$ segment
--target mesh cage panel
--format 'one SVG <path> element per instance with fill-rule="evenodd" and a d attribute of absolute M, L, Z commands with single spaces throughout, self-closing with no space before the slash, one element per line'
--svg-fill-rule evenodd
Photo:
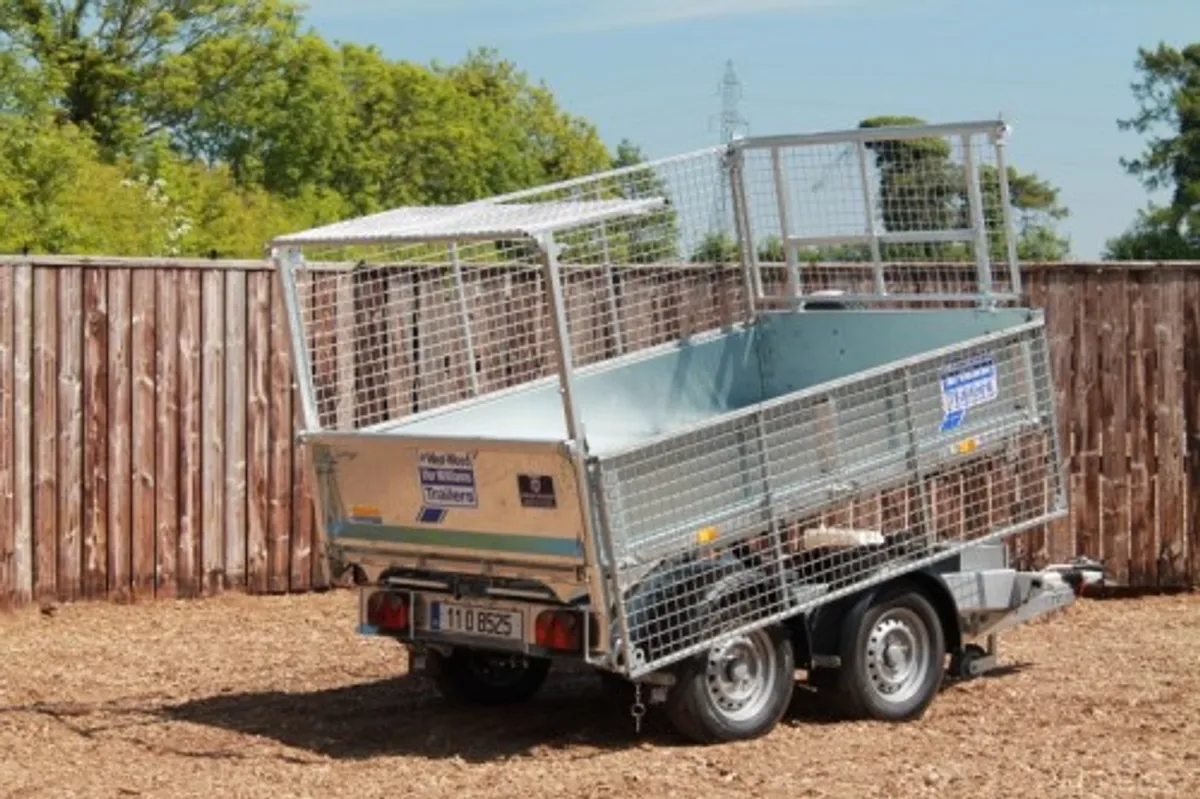
<path fill-rule="evenodd" d="M 458 246 L 458 277 L 448 254 L 426 252 L 415 258 L 407 253 L 397 253 L 398 263 L 366 265 L 340 270 L 314 268 L 297 271 L 297 285 L 319 425 L 326 430 L 354 430 L 375 426 L 554 374 L 553 342 L 541 270 L 508 251 L 482 252 L 483 245 Z M 504 263 L 481 264 L 473 259 L 482 255 Z"/>
<path fill-rule="evenodd" d="M 922 566 L 981 540 L 1005 537 L 1057 514 L 1062 506 L 1050 380 L 1043 340 L 1036 328 L 998 340 L 977 351 L 967 350 L 851 380 L 827 390 L 805 391 L 600 461 L 599 486 L 609 518 L 620 592 L 624 596 L 635 674 L 658 668 L 711 641 L 722 627 L 756 624 L 793 613 Z M 946 413 L 939 388 L 947 369 L 980 358 L 995 365 L 997 400 L 979 407 L 958 428 L 937 433 Z"/>
<path fill-rule="evenodd" d="M 738 247 L 727 153 L 715 149 L 627 168 L 603 175 L 497 198 L 496 202 L 549 203 L 604 200 L 615 196 L 627 200 L 664 199 L 663 208 L 637 217 L 578 226 L 555 234 L 564 290 L 574 366 L 583 367 L 743 320 L 746 316 L 742 266 Z"/>
<path fill-rule="evenodd" d="M 352 430 L 384 424 L 557 374 L 556 348 L 541 246 L 532 237 L 513 234 L 512 238 L 347 246 L 304 241 L 305 261 L 293 272 L 319 425 L 324 429 Z M 486 233 L 486 224 L 473 221 L 480 216 L 506 217 L 489 209 L 530 208 L 533 222 L 545 222 L 556 246 L 574 366 L 583 367 L 746 319 L 745 280 L 737 249 L 725 151 L 713 149 L 460 206 L 454 209 L 472 233 Z M 561 227 L 561 209 L 612 201 L 649 202 L 648 208 Z M 428 220 L 415 219 L 408 229 L 443 230 Z M 331 226 L 330 236 L 346 235 L 343 228 Z"/>

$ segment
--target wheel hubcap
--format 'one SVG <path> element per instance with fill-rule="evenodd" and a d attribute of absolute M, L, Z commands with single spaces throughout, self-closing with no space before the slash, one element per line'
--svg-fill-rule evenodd
<path fill-rule="evenodd" d="M 705 676 L 707 681 L 709 698 L 714 708 L 731 720 L 747 719 L 757 714 L 770 699 L 776 683 L 775 662 L 776 652 L 768 635 L 762 631 L 757 631 L 744 636 L 738 636 L 714 647 L 709 651 Z"/>
<path fill-rule="evenodd" d="M 929 671 L 928 658 L 931 643 L 928 629 L 920 617 L 908 609 L 894 609 L 879 619 L 869 635 L 865 660 L 871 685 L 876 693 L 888 702 L 901 703 L 909 700 L 920 691 Z"/>

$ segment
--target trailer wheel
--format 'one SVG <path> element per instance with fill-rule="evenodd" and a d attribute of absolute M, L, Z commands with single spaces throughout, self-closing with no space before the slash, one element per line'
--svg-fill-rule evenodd
<path fill-rule="evenodd" d="M 434 679 L 437 689 L 447 701 L 488 706 L 510 705 L 527 701 L 537 693 L 547 678 L 551 663 L 549 659 L 483 651 L 466 648 L 455 648 L 449 657 L 443 661 Z"/>
<path fill-rule="evenodd" d="M 867 605 L 861 606 L 849 615 L 848 635 L 843 640 L 840 699 L 849 715 L 887 721 L 904 721 L 920 717 L 939 692 L 944 675 L 944 633 L 936 610 L 922 592 L 914 587 L 902 584 L 882 591 Z"/>
<path fill-rule="evenodd" d="M 769 732 L 779 721 L 791 703 L 795 678 L 794 656 L 789 631 L 780 624 L 723 640 L 703 654 L 685 661 L 678 671 L 678 680 L 669 692 L 665 709 L 669 720 L 679 733 L 698 743 L 715 743 L 756 738 Z"/>

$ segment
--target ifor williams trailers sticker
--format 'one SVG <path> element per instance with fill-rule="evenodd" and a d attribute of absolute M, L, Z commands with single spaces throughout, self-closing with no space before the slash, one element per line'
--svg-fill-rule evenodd
<path fill-rule="evenodd" d="M 475 469 L 475 452 L 419 452 L 418 457 L 418 473 L 422 504 L 417 521 L 432 524 L 442 523 L 451 508 L 478 508 L 478 496 Z"/>

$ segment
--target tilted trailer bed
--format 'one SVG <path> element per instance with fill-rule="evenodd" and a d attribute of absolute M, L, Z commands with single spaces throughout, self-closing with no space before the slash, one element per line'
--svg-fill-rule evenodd
<path fill-rule="evenodd" d="M 447 696 L 494 705 L 532 697 L 555 659 L 574 658 L 635 686 L 634 715 L 659 702 L 682 733 L 698 741 L 748 738 L 770 730 L 789 704 L 797 671 L 847 714 L 893 720 L 917 718 L 933 699 L 947 671 L 971 676 L 995 664 L 996 633 L 1071 603 L 1075 594 L 1059 572 L 1023 572 L 1009 565 L 1010 541 L 1064 515 L 1066 502 L 1044 318 L 1021 302 L 1004 162 L 1005 125 L 991 121 L 758 138 L 463 205 L 399 209 L 281 237 L 272 242 L 289 312 L 313 486 L 329 559 L 361 585 L 361 631 L 400 639 Z"/>

